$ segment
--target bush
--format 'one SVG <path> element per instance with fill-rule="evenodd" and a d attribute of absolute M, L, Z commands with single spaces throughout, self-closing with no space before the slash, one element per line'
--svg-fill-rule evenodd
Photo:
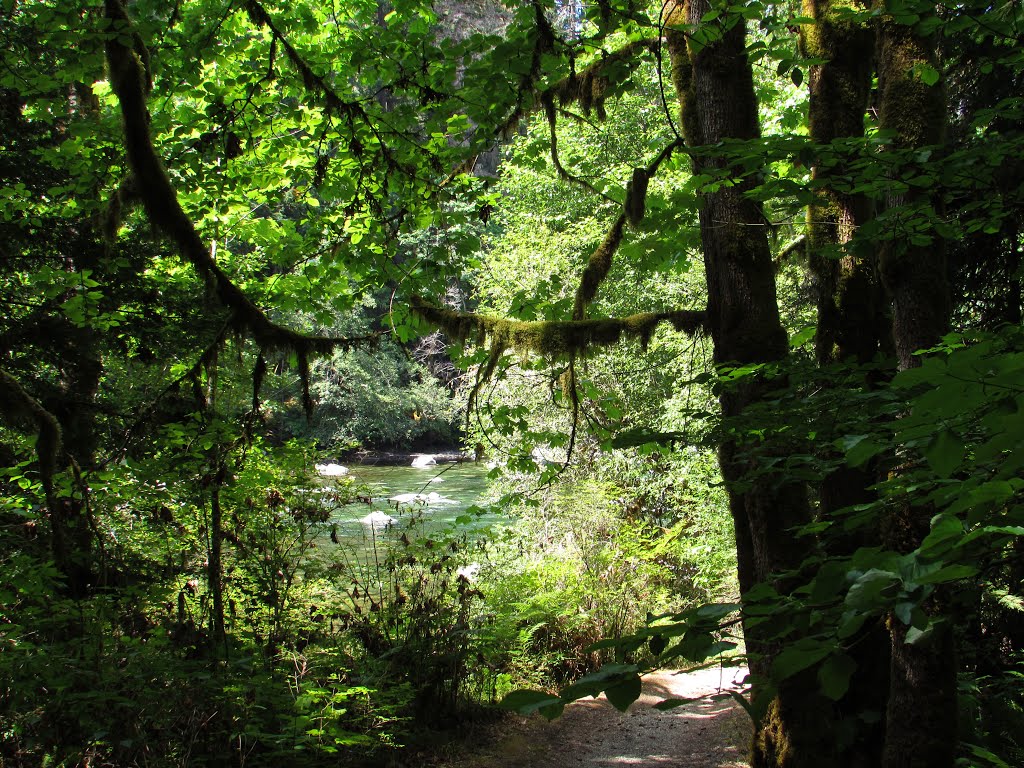
<path fill-rule="evenodd" d="M 645 622 L 648 611 L 668 610 L 678 599 L 673 593 L 675 576 L 655 554 L 664 538 L 663 530 L 642 521 L 626 520 L 621 514 L 621 489 L 611 484 L 585 480 L 560 486 L 536 506 L 521 506 L 517 522 L 501 531 L 491 561 L 481 572 L 481 589 L 487 597 L 489 623 L 486 629 L 494 666 L 506 670 L 517 684 L 541 685 L 568 682 L 608 661 L 607 652 L 593 653 L 587 648 L 600 639 L 632 633 Z"/>
<path fill-rule="evenodd" d="M 482 656 L 481 639 L 476 627 L 483 594 L 472 582 L 466 567 L 484 544 L 457 530 L 426 532 L 422 512 L 414 508 L 406 513 L 396 511 L 401 521 L 371 534 L 378 538 L 362 557 L 353 557 L 338 572 L 349 589 L 336 592 L 336 609 L 348 634 L 360 643 L 365 678 L 383 687 L 407 686 L 411 694 L 411 715 L 418 724 L 435 725 L 457 722 L 463 705 L 479 697 L 488 673 L 473 662 Z"/>

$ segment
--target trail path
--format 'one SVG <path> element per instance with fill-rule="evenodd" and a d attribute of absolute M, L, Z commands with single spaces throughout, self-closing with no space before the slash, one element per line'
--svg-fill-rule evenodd
<path fill-rule="evenodd" d="M 746 670 L 739 669 L 710 669 L 687 673 L 660 672 L 644 677 L 643 696 L 625 713 L 618 712 L 604 698 L 583 700 L 568 706 L 561 717 L 549 723 L 538 716 L 505 722 L 499 736 L 490 743 L 450 764 L 451 768 L 612 768 L 618 766 L 646 766 L 652 768 L 744 768 L 751 731 L 750 719 L 734 700 L 704 698 L 665 712 L 653 709 L 652 705 L 667 698 L 692 698 L 736 689 Z"/>

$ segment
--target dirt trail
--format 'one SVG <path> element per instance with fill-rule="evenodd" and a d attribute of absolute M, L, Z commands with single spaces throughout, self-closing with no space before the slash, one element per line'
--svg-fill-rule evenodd
<path fill-rule="evenodd" d="M 751 731 L 750 719 L 734 700 L 704 698 L 665 712 L 653 709 L 652 705 L 667 698 L 692 698 L 736 689 L 746 671 L 738 669 L 710 669 L 688 673 L 658 672 L 645 677 L 642 697 L 625 713 L 618 712 L 604 698 L 583 700 L 568 706 L 561 717 L 550 723 L 537 716 L 529 718 L 518 717 L 504 723 L 499 734 L 493 741 L 450 764 L 451 768 L 602 768 L 616 766 L 649 766 L 653 768 L 744 768 Z"/>

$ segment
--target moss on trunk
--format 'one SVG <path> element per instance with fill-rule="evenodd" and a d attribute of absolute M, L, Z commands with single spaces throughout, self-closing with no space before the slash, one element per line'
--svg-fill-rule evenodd
<path fill-rule="evenodd" d="M 809 134 L 816 147 L 816 161 L 812 171 L 815 199 L 808 207 L 807 260 L 816 280 L 817 296 L 816 358 L 822 366 L 843 359 L 866 365 L 877 353 L 886 330 L 885 303 L 875 250 L 853 250 L 852 243 L 857 231 L 873 214 L 873 206 L 867 195 L 843 193 L 831 181 L 849 175 L 851 158 L 847 140 L 861 138 L 872 85 L 874 30 L 865 19 L 858 19 L 856 13 L 866 10 L 859 0 L 803 0 L 804 16 L 811 20 L 800 29 L 801 52 L 816 63 L 809 67 Z M 837 704 L 836 717 L 853 725 L 842 755 L 849 766 L 878 766 L 884 743 L 884 717 L 888 687 L 889 645 L 887 629 L 880 622 L 869 622 L 848 650 L 858 669 L 844 698 Z M 856 468 L 842 465 L 824 477 L 819 487 L 818 515 L 823 519 L 835 519 L 836 511 L 852 505 L 870 503 L 876 496 L 869 488 L 877 481 L 872 467 Z M 877 530 L 861 530 L 841 536 L 832 535 L 827 542 L 831 556 L 849 556 L 860 546 L 878 546 Z M 863 712 L 874 712 L 875 720 L 858 718 Z"/>
<path fill-rule="evenodd" d="M 814 21 L 801 27 L 801 49 L 810 60 L 825 60 L 809 68 L 809 133 L 819 152 L 829 156 L 812 167 L 812 178 L 826 184 L 815 188 L 815 200 L 808 208 L 808 257 L 817 282 L 818 296 L 817 358 L 823 363 L 851 357 L 862 363 L 869 361 L 878 349 L 884 321 L 882 314 L 883 300 L 875 253 L 857 254 L 848 247 L 858 228 L 872 216 L 872 204 L 864 194 L 844 194 L 827 185 L 830 178 L 848 172 L 842 140 L 864 136 L 864 119 L 871 89 L 874 34 L 866 22 L 851 19 L 851 14 L 863 9 L 857 0 L 804 0 L 804 14 Z"/>
<path fill-rule="evenodd" d="M 949 620 L 936 622 L 929 636 L 912 645 L 906 642 L 907 627 L 894 617 L 890 618 L 891 662 L 884 768 L 941 768 L 954 765 L 957 741 L 956 661 Z M 892 136 L 890 148 L 902 162 L 917 162 L 899 154 L 941 144 L 945 135 L 945 96 L 941 81 L 929 85 L 921 74 L 926 71 L 940 72 L 933 41 L 882 13 L 879 30 L 880 127 Z M 901 370 L 921 365 L 915 351 L 933 346 L 948 329 L 950 307 L 944 244 L 940 237 L 930 242 L 913 241 L 893 229 L 881 254 L 882 275 L 893 302 L 893 338 Z M 934 510 L 929 505 L 913 506 L 907 505 L 896 508 L 886 526 L 887 546 L 905 552 L 921 544 Z M 901 216 L 912 216 L 917 205 L 937 205 L 927 190 L 907 193 L 893 192 L 886 201 L 891 221 L 898 227 Z M 942 596 L 940 592 L 923 608 L 935 617 L 942 613 Z"/>
<path fill-rule="evenodd" d="M 749 177 L 737 171 L 730 183 L 700 196 L 699 214 L 708 290 L 708 321 L 717 364 L 767 363 L 784 359 L 788 353 L 787 337 L 780 320 L 768 233 L 761 205 L 747 194 L 754 184 Z M 719 17 L 702 44 L 690 37 L 711 6 L 706 0 L 685 0 L 668 8 L 668 44 L 680 106 L 685 139 L 692 151 L 694 173 L 728 171 L 728 161 L 720 153 L 705 155 L 699 148 L 730 140 L 757 140 L 760 135 L 752 74 L 745 50 L 745 23 L 741 20 Z M 809 520 L 810 510 L 803 484 L 784 477 L 782 473 L 762 472 L 751 482 L 753 463 L 734 439 L 725 441 L 718 452 L 736 531 L 740 588 L 745 594 L 758 582 L 773 581 L 784 591 L 777 574 L 798 565 L 806 553 L 806 544 L 794 536 L 791 530 Z M 810 690 L 784 684 L 777 693 L 755 739 L 753 760 L 755 766 L 829 766 L 832 749 L 828 707 L 822 706 L 812 681 Z M 735 418 L 764 397 L 776 382 L 755 378 L 722 390 L 720 401 L 724 417 Z M 755 622 L 745 622 L 745 636 L 754 674 L 765 680 L 778 646 Z M 772 445 L 761 446 L 771 453 Z"/>

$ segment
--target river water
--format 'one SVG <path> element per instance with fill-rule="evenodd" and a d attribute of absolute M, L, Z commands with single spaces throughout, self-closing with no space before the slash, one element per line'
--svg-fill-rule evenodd
<path fill-rule="evenodd" d="M 352 465 L 342 479 L 354 481 L 361 500 L 338 508 L 332 518 L 337 525 L 337 537 L 358 548 L 372 546 L 409 530 L 411 520 L 417 521 L 411 530 L 419 535 L 431 535 L 454 527 L 472 533 L 482 531 L 501 519 L 500 515 L 480 510 L 487 502 L 488 467 L 472 462 L 437 464 L 423 468 L 407 466 Z"/>

